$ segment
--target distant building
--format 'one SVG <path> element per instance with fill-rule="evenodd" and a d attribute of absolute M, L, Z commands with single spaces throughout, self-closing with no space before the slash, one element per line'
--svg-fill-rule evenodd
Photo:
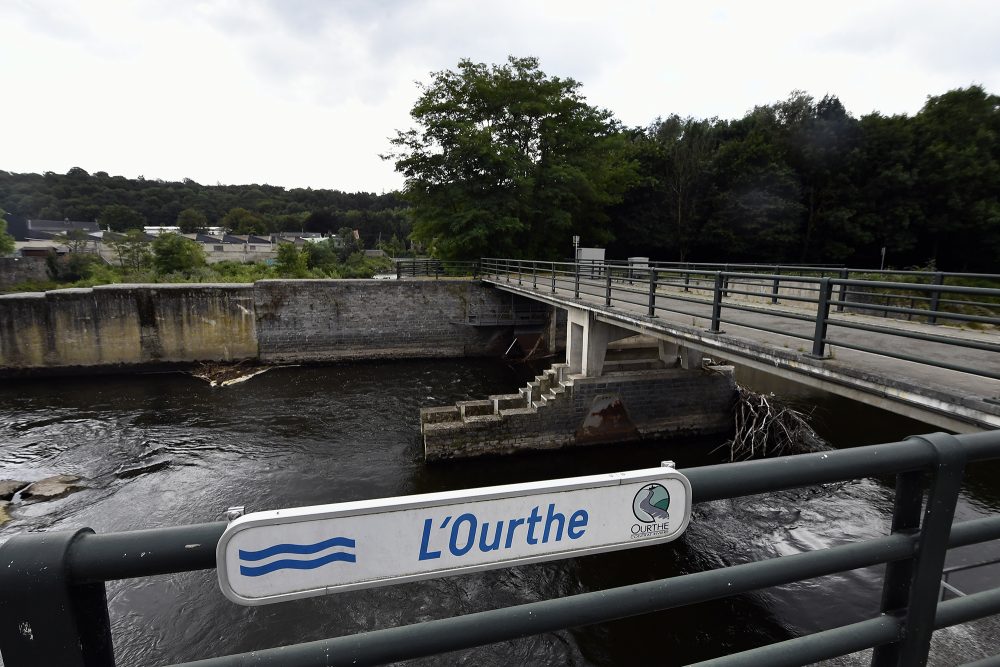
<path fill-rule="evenodd" d="M 62 220 L 64 221 L 42 220 L 29 220 L 24 224 L 22 238 L 14 237 L 17 241 L 50 240 L 60 237 L 72 232 L 80 232 L 89 236 L 101 231 L 97 222 Z"/>

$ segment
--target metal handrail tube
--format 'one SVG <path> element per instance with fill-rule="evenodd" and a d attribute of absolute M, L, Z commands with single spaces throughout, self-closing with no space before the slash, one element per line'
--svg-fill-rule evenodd
<path fill-rule="evenodd" d="M 829 320 L 829 326 L 834 326 L 883 334 L 949 345 L 955 347 L 961 347 L 986 351 L 1000 352 L 1000 345 L 970 340 L 958 339 L 951 337 L 919 332 L 912 332 L 900 329 L 894 329 L 833 318 Z"/>
<path fill-rule="evenodd" d="M 994 615 L 1000 613 L 1000 587 L 988 590 L 939 603 L 934 620 L 934 628 L 938 629 L 968 622 L 976 619 Z"/>
<path fill-rule="evenodd" d="M 849 301 L 832 301 L 837 305 L 865 310 L 915 315 L 924 317 L 933 316 L 944 319 L 1000 325 L 1000 318 L 974 315 L 968 315 L 946 311 L 908 308 L 899 306 L 882 305 Z"/>
<path fill-rule="evenodd" d="M 824 483 L 924 469 L 933 464 L 936 458 L 934 450 L 918 439 L 901 442 L 795 455 L 770 459 L 731 463 L 724 466 L 703 466 L 682 470 L 692 485 L 692 502 L 696 503 L 789 489 L 810 484 Z M 1000 450 L 994 446 L 988 458 L 1000 458 Z"/>
<path fill-rule="evenodd" d="M 790 331 L 755 325 L 754 329 L 778 335 L 809 341 L 813 341 L 813 335 L 798 334 Z M 721 318 L 720 321 L 723 324 L 727 324 L 739 327 L 746 327 L 747 325 L 738 321 L 725 318 Z M 811 322 L 814 320 L 807 320 Z"/>
<path fill-rule="evenodd" d="M 798 313 L 762 308 L 757 308 L 744 304 L 725 302 L 724 307 L 728 310 L 735 310 L 759 314 L 764 314 L 782 318 L 807 322 L 812 323 L 816 320 L 815 316 L 806 315 Z M 740 326 L 767 331 L 767 330 L 760 326 L 743 324 Z M 834 321 L 830 319 L 831 324 Z M 733 324 L 739 324 L 737 321 Z"/>
<path fill-rule="evenodd" d="M 1000 515 L 996 516 L 986 517 L 953 524 L 948 541 L 949 548 L 958 548 L 992 540 L 1000 539 Z M 975 447 L 966 446 L 966 455 L 976 454 Z M 969 460 L 986 460 L 986 458 L 974 458 L 970 456 Z"/>
<path fill-rule="evenodd" d="M 894 289 L 961 294 L 972 294 L 997 296 L 1000 291 L 996 288 L 987 288 L 932 284 L 871 281 L 849 279 L 831 278 L 831 282 L 839 285 L 873 287 L 884 289 Z"/>
<path fill-rule="evenodd" d="M 793 301 L 813 304 L 817 304 L 817 298 L 792 295 L 779 294 L 778 297 L 783 301 Z M 769 300 L 774 296 L 770 293 L 765 294 L 760 292 L 753 292 L 740 290 L 728 289 L 727 293 L 732 294 L 760 297 Z"/>
<path fill-rule="evenodd" d="M 69 554 L 68 563 L 70 575 L 76 583 L 107 581 L 216 568 L 216 546 L 227 525 L 225 521 L 218 522 L 113 533 L 79 535 Z"/>
<path fill-rule="evenodd" d="M 687 667 L 797 667 L 845 655 L 900 640 L 903 634 L 904 624 L 902 619 L 891 614 L 807 635 L 714 659 L 693 663 Z"/>
<path fill-rule="evenodd" d="M 887 614 L 881 617 L 807 635 L 707 661 L 695 663 L 688 667 L 727 667 L 731 666 L 748 667 L 789 667 L 812 663 L 844 655 L 899 639 L 903 628 L 902 619 Z M 939 603 L 934 621 L 934 629 L 940 629 L 1000 613 L 1000 588 L 965 596 L 972 599 L 968 601 L 964 598 Z"/>
<path fill-rule="evenodd" d="M 865 346 L 855 345 L 827 337 L 823 341 L 828 344 L 840 347 L 879 355 L 938 368 L 994 379 L 1000 380 L 1000 374 L 974 368 L 943 362 L 886 350 L 869 348 Z"/>
<path fill-rule="evenodd" d="M 912 557 L 918 545 L 918 536 L 899 533 L 881 538 L 676 577 L 542 601 L 360 634 L 179 664 L 172 667 L 306 667 L 336 665 L 375 665 L 478 646 L 573 627 L 594 624 L 731 596 L 737 594 Z"/>

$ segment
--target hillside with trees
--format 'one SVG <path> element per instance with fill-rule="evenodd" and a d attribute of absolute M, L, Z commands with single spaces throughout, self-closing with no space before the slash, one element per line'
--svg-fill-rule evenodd
<path fill-rule="evenodd" d="M 0 171 L 0 207 L 6 211 L 8 220 L 29 219 L 96 221 L 105 229 L 122 232 L 147 226 L 179 226 L 188 233 L 210 226 L 223 226 L 235 234 L 261 234 L 285 231 L 307 231 L 331 234 L 343 227 L 359 230 L 365 247 L 373 248 L 379 240 L 387 242 L 394 236 L 401 240 L 409 237 L 411 226 L 407 205 L 397 194 L 350 193 L 320 189 L 289 189 L 267 185 L 202 185 L 190 180 L 176 182 L 128 178 L 74 168 L 65 173 L 19 174 Z"/>

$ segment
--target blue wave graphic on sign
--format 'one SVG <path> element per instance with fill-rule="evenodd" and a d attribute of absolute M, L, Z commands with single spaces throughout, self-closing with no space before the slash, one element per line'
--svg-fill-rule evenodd
<path fill-rule="evenodd" d="M 271 546 L 260 550 L 252 551 L 239 550 L 239 560 L 244 561 L 259 561 L 280 554 L 289 554 L 304 555 L 315 554 L 330 548 L 337 547 L 353 549 L 356 545 L 355 539 L 343 537 L 335 537 L 312 544 L 302 544 L 284 543 Z M 306 570 L 318 568 L 333 562 L 356 562 L 356 554 L 337 551 L 311 559 L 281 559 L 257 566 L 240 565 L 240 573 L 245 576 L 254 577 L 264 575 L 274 571 L 283 569 Z"/>
<path fill-rule="evenodd" d="M 309 545 L 293 544 L 279 544 L 256 551 L 249 551 L 239 550 L 239 560 L 255 561 L 264 559 L 274 555 L 283 553 L 304 555 L 318 552 L 334 546 L 341 547 L 353 548 L 357 545 L 354 539 L 343 537 L 335 537 Z"/>

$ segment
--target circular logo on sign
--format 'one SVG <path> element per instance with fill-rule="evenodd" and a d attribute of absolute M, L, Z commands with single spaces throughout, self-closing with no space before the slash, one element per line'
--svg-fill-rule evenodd
<path fill-rule="evenodd" d="M 668 510 L 670 503 L 670 494 L 663 485 L 656 483 L 650 483 L 640 488 L 633 501 L 633 512 L 636 518 L 645 523 L 654 523 L 658 520 L 665 520 L 669 518 Z"/>

